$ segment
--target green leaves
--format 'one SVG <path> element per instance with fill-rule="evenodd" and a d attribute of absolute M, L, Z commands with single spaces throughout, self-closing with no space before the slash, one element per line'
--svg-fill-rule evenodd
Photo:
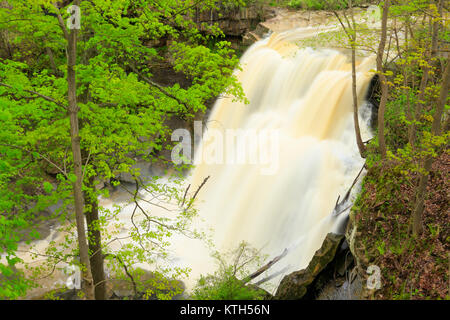
<path fill-rule="evenodd" d="M 72 173 L 68 173 L 67 177 L 68 179 L 71 183 L 75 183 L 77 179 L 76 175 Z"/>
<path fill-rule="evenodd" d="M 84 195 L 96 198 L 100 193 L 88 181 L 119 183 L 117 176 L 125 173 L 139 176 L 139 170 L 134 167 L 138 159 L 157 160 L 158 151 L 171 146 L 167 141 L 171 133 L 167 123 L 172 118 L 192 119 L 197 111 L 205 111 L 208 102 L 223 92 L 231 93 L 238 99 L 245 99 L 243 91 L 233 73 L 239 62 L 229 43 L 221 40 L 223 35 L 217 26 L 206 26 L 200 31 L 195 19 L 196 10 L 203 11 L 216 7 L 216 1 L 140 0 L 97 0 L 81 2 L 82 24 L 79 34 L 76 70 L 83 172 L 85 173 L 83 189 Z M 71 189 L 77 178 L 74 174 L 67 109 L 67 70 L 66 42 L 56 17 L 50 14 L 56 13 L 51 1 L 38 0 L 28 1 L 10 0 L 12 9 L 0 8 L 0 32 L 8 33 L 10 50 L 7 60 L 1 56 L 5 50 L 0 50 L 0 81 L 7 86 L 0 86 L 0 211 L 6 214 L 0 216 L 0 250 L 13 256 L 21 237 L 20 231 L 29 228 L 40 217 L 40 213 L 57 202 L 64 204 L 58 211 L 63 219 L 72 202 Z M 138 239 L 166 247 L 173 229 L 185 230 L 194 212 L 188 211 L 176 217 L 171 228 L 164 230 L 165 219 L 151 220 L 159 227 L 150 229 L 144 234 L 132 234 Z M 0 297 L 14 298 L 24 294 L 29 285 L 19 271 L 0 290 Z M 177 190 L 155 183 L 148 187 L 172 199 L 180 196 Z M 153 259 L 152 255 L 134 246 L 127 257 L 131 261 Z M 48 263 L 70 260 L 50 245 Z M 169 77 L 173 74 L 184 74 L 185 78 L 181 84 Z M 61 251 L 68 249 L 74 244 L 68 239 Z M 61 9 L 63 21 L 68 17 L 67 11 Z M 3 266 L 9 275 L 12 266 Z M 240 0 L 226 3 L 243 4 Z M 167 75 L 160 70 L 171 70 Z M 150 222 L 142 223 L 148 228 Z"/>
<path fill-rule="evenodd" d="M 53 191 L 53 185 L 50 183 L 46 181 L 43 183 L 43 187 L 45 191 L 45 192 L 50 193 Z"/>

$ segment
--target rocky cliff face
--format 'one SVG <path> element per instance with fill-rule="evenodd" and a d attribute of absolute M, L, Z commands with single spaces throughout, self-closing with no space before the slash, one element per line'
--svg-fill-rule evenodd
<path fill-rule="evenodd" d="M 218 10 L 213 10 L 201 12 L 197 12 L 195 18 L 200 30 L 206 31 L 205 24 L 210 25 L 217 24 L 226 36 L 239 37 L 256 28 L 257 25 L 261 22 L 272 18 L 276 16 L 276 10 L 270 7 L 255 4 L 245 8 L 241 7 L 231 8 L 222 8 Z"/>
<path fill-rule="evenodd" d="M 317 251 L 306 269 L 294 272 L 284 277 L 281 282 L 275 295 L 274 299 L 281 300 L 293 300 L 302 299 L 307 293 L 309 288 L 321 271 L 325 269 L 329 263 L 333 260 L 340 245 L 344 237 L 343 235 L 338 235 L 329 233 L 323 243 L 322 247 Z"/>

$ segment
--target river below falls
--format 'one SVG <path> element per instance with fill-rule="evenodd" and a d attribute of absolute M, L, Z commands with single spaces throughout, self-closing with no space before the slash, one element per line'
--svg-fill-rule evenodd
<path fill-rule="evenodd" d="M 204 132 L 201 144 L 195 154 L 196 166 L 183 183 L 185 189 L 188 185 L 199 186 L 206 177 L 211 177 L 198 195 L 196 205 L 200 217 L 193 222 L 195 227 L 209 232 L 217 250 L 224 253 L 237 247 L 241 241 L 246 241 L 270 260 L 287 250 L 287 255 L 264 275 L 272 278 L 262 286 L 271 292 L 275 290 L 283 276 L 293 271 L 305 268 L 329 232 L 341 232 L 349 210 L 335 218 L 332 214 L 338 196 L 343 197 L 364 164 L 357 147 L 354 130 L 351 84 L 351 65 L 347 55 L 334 50 L 302 48 L 296 42 L 307 34 L 303 28 L 272 34 L 251 46 L 241 59 L 242 70 L 236 70 L 235 75 L 242 84 L 248 104 L 225 97 L 217 101 L 208 120 L 208 129 Z M 174 233 L 170 240 L 169 257 L 160 263 L 169 267 L 188 267 L 192 269 L 188 278 L 181 279 L 189 290 L 194 287 L 199 276 L 214 272 L 218 262 L 211 257 L 211 249 L 202 241 Z M 359 119 L 363 142 L 373 137 L 370 128 L 371 106 L 363 101 L 373 74 L 374 56 L 358 59 L 357 70 L 357 89 L 359 100 Z M 229 155 L 242 153 L 241 145 L 218 143 L 220 137 L 239 130 L 249 133 L 265 132 L 270 140 L 253 139 L 252 151 L 266 156 L 262 162 L 228 163 Z M 111 210 L 117 205 L 123 206 L 118 217 L 122 225 L 116 237 L 125 236 L 133 227 L 130 220 L 133 210 L 132 204 L 127 204 L 130 194 L 117 187 L 109 199 L 99 198 L 101 207 Z M 53 275 L 40 281 L 44 288 L 31 291 L 29 297 L 38 295 L 65 281 L 66 276 L 60 271 L 55 271 Z M 46 239 L 32 243 L 34 252 L 44 252 L 51 241 L 63 243 L 65 234 L 56 232 L 56 225 Z M 30 246 L 21 244 L 19 253 L 25 264 L 38 265 L 45 259 L 32 259 L 28 253 Z M 119 249 L 127 240 L 111 242 L 110 250 Z M 164 211 L 149 207 L 153 215 L 164 216 Z M 142 264 L 135 267 L 152 270 L 152 265 Z M 217 145 L 224 149 L 222 156 L 217 154 Z M 354 188 L 349 204 L 359 189 Z"/>

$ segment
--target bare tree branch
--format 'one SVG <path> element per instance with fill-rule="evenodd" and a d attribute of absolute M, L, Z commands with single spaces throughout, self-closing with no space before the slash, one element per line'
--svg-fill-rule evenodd
<path fill-rule="evenodd" d="M 60 8 L 63 6 L 59 6 L 59 3 L 53 3 L 54 8 L 56 9 L 58 22 L 60 26 L 60 27 L 63 32 L 65 39 L 69 39 L 69 34 L 63 19 L 60 12 Z"/>
<path fill-rule="evenodd" d="M 259 269 L 255 272 L 250 275 L 243 280 L 244 283 L 248 283 L 250 281 L 254 279 L 270 268 L 284 257 L 285 257 L 288 251 L 289 250 L 285 249 L 284 250 L 281 255 L 280 255 L 276 257 L 271 261 L 264 266 Z"/>
<path fill-rule="evenodd" d="M 196 191 L 194 195 L 190 200 L 186 209 L 187 211 L 190 208 L 199 192 L 209 179 L 211 177 L 209 176 L 204 179 L 204 180 L 201 184 Z"/>
<path fill-rule="evenodd" d="M 37 96 L 45 100 L 53 103 L 67 110 L 67 107 L 52 98 L 39 93 L 38 92 L 26 89 L 23 90 L 23 91 Z M 10 89 L 15 89 L 13 86 L 0 82 L 0 86 L 6 87 Z"/>

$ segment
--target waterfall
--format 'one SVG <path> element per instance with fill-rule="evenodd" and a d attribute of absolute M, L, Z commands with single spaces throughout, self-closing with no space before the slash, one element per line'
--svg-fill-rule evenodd
<path fill-rule="evenodd" d="M 218 99 L 203 129 L 203 137 L 196 151 L 194 162 L 196 165 L 186 180 L 193 190 L 199 187 L 206 177 L 210 177 L 198 194 L 195 204 L 199 215 L 192 225 L 200 230 L 212 229 L 212 239 L 216 250 L 223 253 L 234 249 L 244 240 L 270 259 L 278 256 L 287 249 L 287 254 L 269 270 L 270 280 L 263 286 L 272 292 L 286 274 L 306 267 L 329 232 L 338 232 L 349 212 L 345 212 L 337 217 L 332 214 L 338 196 L 343 197 L 365 162 L 358 153 L 353 121 L 351 66 L 347 55 L 334 50 L 302 48 L 295 44 L 297 40 L 311 35 L 311 29 L 275 33 L 250 47 L 241 59 L 241 68 L 234 73 L 242 85 L 249 104 L 226 96 Z M 170 240 L 171 245 L 168 259 L 160 264 L 170 267 L 192 268 L 189 278 L 183 279 L 188 290 L 194 287 L 199 276 L 213 273 L 217 266 L 210 249 L 203 241 L 175 233 Z M 117 204 L 121 205 L 119 230 L 115 234 L 119 240 L 108 244 L 109 249 L 118 250 L 129 241 L 129 233 L 134 227 L 131 221 L 134 206 L 128 203 L 129 193 L 121 191 L 113 198 L 99 198 L 100 206 L 112 212 Z M 357 87 L 360 109 L 359 116 L 363 141 L 372 137 L 369 127 L 370 109 L 364 100 L 370 81 L 375 62 L 373 57 L 359 59 L 357 66 Z M 64 243 L 66 234 L 52 229 L 47 239 L 33 242 L 34 252 L 44 252 L 50 241 Z M 152 214 L 165 216 L 166 211 L 141 203 Z M 26 264 L 40 265 L 30 254 L 19 254 Z M 53 286 L 55 281 L 52 277 L 44 285 Z M 24 242 L 20 247 L 23 253 L 29 248 Z M 59 282 L 67 280 L 64 275 L 59 274 Z M 152 265 L 138 265 L 146 269 L 153 269 Z M 116 227 L 111 225 L 108 232 L 116 232 Z M 174 203 L 173 213 L 178 207 Z"/>
<path fill-rule="evenodd" d="M 220 252 L 232 249 L 242 241 L 247 242 L 271 258 L 279 255 L 288 248 L 288 255 L 270 269 L 270 273 L 279 274 L 270 281 L 276 287 L 283 275 L 306 267 L 329 232 L 336 232 L 348 212 L 333 218 L 332 212 L 339 195 L 343 197 L 365 162 L 359 154 L 356 142 L 353 119 L 351 66 L 347 55 L 334 50 L 314 50 L 310 48 L 301 48 L 294 43 L 304 34 L 293 31 L 273 35 L 250 46 L 241 60 L 242 70 L 235 71 L 250 104 L 227 98 L 218 99 L 206 124 L 202 142 L 195 155 L 196 166 L 191 175 L 190 182 L 193 186 L 199 186 L 206 176 L 210 178 L 199 194 L 197 206 L 201 217 L 214 229 L 214 241 Z M 264 172 L 271 164 L 267 161 L 263 163 L 227 163 L 227 155 L 242 152 L 235 144 L 221 142 L 224 151 L 215 164 L 210 145 L 217 145 L 218 135 L 227 136 L 227 131 L 276 133 L 272 147 L 264 151 L 275 163 L 273 172 Z M 357 87 L 360 111 L 360 123 L 363 139 L 367 140 L 371 135 L 368 125 L 369 113 L 364 98 L 373 74 L 374 57 L 359 59 L 357 66 Z M 191 265 L 194 277 L 211 270 L 211 265 L 206 262 L 205 252 L 191 243 L 186 243 L 179 252 Z M 257 141 L 254 135 L 249 145 L 256 154 L 267 146 Z"/>

